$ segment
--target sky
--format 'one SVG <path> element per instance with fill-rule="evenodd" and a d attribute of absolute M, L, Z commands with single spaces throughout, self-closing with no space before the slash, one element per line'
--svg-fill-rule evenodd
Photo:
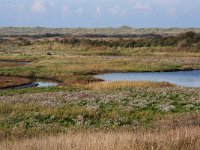
<path fill-rule="evenodd" d="M 66 27 L 70 28 L 79 27 L 89 27 L 87 28 L 96 27 L 119 27 L 125 25 L 138 28 L 149 28 L 153 27 L 155 28 L 159 27 L 163 28 L 172 27 L 200 27 L 200 0 L 0 0 L 0 26 L 38 27 Z"/>

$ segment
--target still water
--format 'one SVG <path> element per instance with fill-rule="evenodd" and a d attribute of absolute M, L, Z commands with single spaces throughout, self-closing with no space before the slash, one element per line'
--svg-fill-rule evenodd
<path fill-rule="evenodd" d="M 192 87 L 200 87 L 200 70 L 195 70 L 191 71 L 186 71 L 168 72 L 154 72 L 136 73 L 112 73 L 100 75 L 94 76 L 97 78 L 104 79 L 102 80 L 109 81 L 144 81 L 163 82 L 167 82 L 175 84 L 179 86 Z"/>
<path fill-rule="evenodd" d="M 59 83 L 48 80 L 36 80 L 36 82 L 34 82 L 37 86 L 38 87 L 53 87 L 59 85 L 57 84 Z"/>

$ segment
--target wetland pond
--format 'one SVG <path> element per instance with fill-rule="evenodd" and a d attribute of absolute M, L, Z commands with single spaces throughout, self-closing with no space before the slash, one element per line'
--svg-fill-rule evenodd
<path fill-rule="evenodd" d="M 53 87 L 58 86 L 58 83 L 54 81 L 41 79 L 38 79 L 33 83 L 37 84 L 37 87 Z"/>
<path fill-rule="evenodd" d="M 14 86 L 2 88 L 0 88 L 0 90 L 3 89 L 19 89 L 23 88 L 38 87 L 53 87 L 58 86 L 58 82 L 50 80 L 42 79 L 31 79 L 32 81 L 31 83 L 19 85 L 20 86 Z M 6 63 L 15 64 L 22 65 L 26 65 L 30 63 L 31 63 L 31 61 L 27 61 L 13 60 L 0 60 L 0 63 Z"/>
<path fill-rule="evenodd" d="M 111 73 L 99 75 L 97 75 L 94 77 L 107 81 L 143 81 L 162 82 L 168 82 L 174 84 L 178 85 L 176 86 L 193 87 L 200 87 L 200 70 L 194 70 L 192 71 L 185 71 L 167 72 L 148 72 L 122 73 Z"/>

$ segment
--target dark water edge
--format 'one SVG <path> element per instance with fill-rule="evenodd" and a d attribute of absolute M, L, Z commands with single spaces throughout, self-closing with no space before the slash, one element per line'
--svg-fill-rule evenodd
<path fill-rule="evenodd" d="M 31 62 L 29 61 L 25 61 L 11 60 L 0 60 L 0 62 L 12 63 L 16 63 L 21 65 L 25 65 Z"/>
<path fill-rule="evenodd" d="M 37 79 L 31 83 L 17 86 L 8 87 L 4 88 L 0 88 L 0 90 L 4 90 L 15 89 L 22 89 L 26 88 L 41 87 L 54 87 L 58 86 L 58 82 L 53 81 L 49 80 L 39 79 Z"/>

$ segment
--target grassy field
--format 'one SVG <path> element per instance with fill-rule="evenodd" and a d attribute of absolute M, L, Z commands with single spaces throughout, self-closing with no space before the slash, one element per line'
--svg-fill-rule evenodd
<path fill-rule="evenodd" d="M 170 83 L 140 82 L 103 82 L 99 79 L 95 79 L 93 75 L 112 72 L 146 72 L 187 70 L 200 69 L 200 52 L 198 48 L 199 38 L 196 34 L 196 37 L 188 38 L 187 36 L 178 41 L 177 45 L 167 46 L 162 46 L 163 38 L 156 46 L 126 47 L 127 40 L 122 41 L 121 45 L 115 45 L 114 39 L 102 39 L 107 40 L 106 44 L 99 38 L 101 45 L 85 44 L 84 40 L 77 43 L 72 43 L 77 39 L 72 39 L 66 43 L 65 39 L 47 38 L 42 39 L 26 38 L 3 38 L 0 42 L 0 85 L 18 84 L 18 81 L 23 82 L 25 77 L 26 80 L 38 78 L 50 79 L 59 82 L 59 87 L 16 89 L 0 90 L 0 149 L 42 149 L 79 149 L 80 145 L 84 149 L 178 149 L 199 149 L 200 142 L 198 133 L 200 122 L 200 88 L 178 87 Z M 127 43 L 131 42 L 129 38 Z M 44 143 L 52 143 L 49 145 Z"/>

